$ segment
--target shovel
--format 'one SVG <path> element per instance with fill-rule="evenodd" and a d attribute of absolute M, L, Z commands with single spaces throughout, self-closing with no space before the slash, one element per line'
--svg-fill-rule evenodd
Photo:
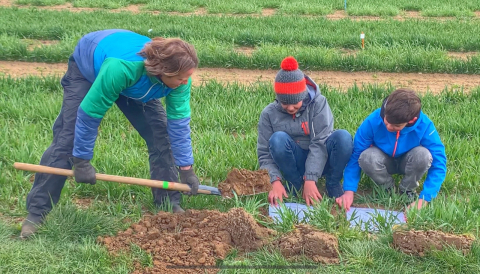
<path fill-rule="evenodd" d="M 145 186 L 163 189 L 180 191 L 184 192 L 188 192 L 192 189 L 188 185 L 175 182 L 163 181 L 121 176 L 111 175 L 96 173 L 96 179 L 98 180 L 121 183 L 128 184 Z M 15 162 L 13 166 L 17 169 L 21 170 L 58 175 L 65 176 L 74 176 L 73 170 L 71 170 L 31 164 Z M 221 195 L 220 191 L 214 187 L 200 185 L 198 191 L 199 194 L 217 195 Z"/>

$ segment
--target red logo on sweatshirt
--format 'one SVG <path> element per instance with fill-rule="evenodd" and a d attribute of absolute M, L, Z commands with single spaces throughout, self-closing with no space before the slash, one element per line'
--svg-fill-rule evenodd
<path fill-rule="evenodd" d="M 308 122 L 309 121 L 305 121 L 304 123 L 303 121 L 301 125 L 303 130 L 305 134 L 305 135 L 309 135 L 310 133 Z"/>

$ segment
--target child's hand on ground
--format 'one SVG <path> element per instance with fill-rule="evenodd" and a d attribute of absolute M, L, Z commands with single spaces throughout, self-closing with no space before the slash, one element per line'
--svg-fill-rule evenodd
<path fill-rule="evenodd" d="M 406 211 L 407 211 L 411 208 L 417 207 L 416 208 L 419 210 L 426 206 L 429 203 L 423 199 L 417 199 L 419 200 L 415 201 L 408 206 L 407 205 Z"/>
<path fill-rule="evenodd" d="M 343 195 L 337 198 L 336 197 L 336 202 L 340 207 L 346 209 L 344 210 L 349 211 L 351 206 L 353 202 L 354 196 L 354 192 L 352 191 L 345 191 Z"/>
<path fill-rule="evenodd" d="M 307 205 L 308 206 L 313 205 L 313 202 L 314 200 L 318 202 L 318 201 L 322 199 L 322 197 L 318 190 L 317 186 L 315 181 L 305 181 L 303 191 L 303 198 L 304 198 Z"/>
<path fill-rule="evenodd" d="M 278 204 L 277 199 L 279 199 L 281 203 L 282 201 L 283 203 L 283 197 L 288 198 L 288 196 L 284 187 L 281 182 L 282 181 L 277 180 L 272 183 L 272 187 L 273 189 L 269 192 L 268 199 L 269 203 L 274 206 L 278 206 Z"/>

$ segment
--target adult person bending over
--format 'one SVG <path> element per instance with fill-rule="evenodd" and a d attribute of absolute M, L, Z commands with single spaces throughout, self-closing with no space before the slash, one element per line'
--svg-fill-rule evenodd
<path fill-rule="evenodd" d="M 66 169 L 74 168 L 75 180 L 79 183 L 96 184 L 95 169 L 90 162 L 92 158 L 99 125 L 106 112 L 115 103 L 145 141 L 148 148 L 151 180 L 177 181 L 179 168 L 181 182 L 190 185 L 192 189 L 191 194 L 197 194 L 199 181 L 192 167 L 194 161 L 191 144 L 190 131 L 190 99 L 191 77 L 198 65 L 198 59 L 193 46 L 177 38 L 151 38 L 126 30 L 112 29 L 93 32 L 81 38 L 68 62 L 68 69 L 61 81 L 64 90 L 63 101 L 60 113 L 53 125 L 53 141 L 41 158 L 40 165 Z M 35 233 L 38 227 L 59 199 L 66 177 L 55 175 L 38 173 L 27 199 L 28 215 L 22 226 L 21 237 L 25 238 Z M 169 199 L 174 212 L 184 212 L 180 205 L 180 192 L 152 188 L 154 203 L 160 205 Z M 166 97 L 166 112 L 159 98 Z"/>

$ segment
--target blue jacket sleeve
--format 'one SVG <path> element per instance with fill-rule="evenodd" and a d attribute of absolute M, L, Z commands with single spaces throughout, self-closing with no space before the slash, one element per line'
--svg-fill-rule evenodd
<path fill-rule="evenodd" d="M 166 98 L 167 126 L 167 130 L 171 144 L 172 151 L 176 166 L 186 166 L 194 164 L 194 159 L 192 150 L 191 135 L 190 122 L 191 118 L 190 99 L 191 83 L 192 81 L 190 77 L 188 83 L 177 88 L 170 93 Z"/>
<path fill-rule="evenodd" d="M 102 118 L 94 118 L 85 113 L 80 105 L 77 112 L 77 120 L 75 126 L 74 148 L 72 155 L 76 157 L 84 159 L 89 160 L 93 158 L 93 153 L 95 142 L 98 132 L 98 128 L 101 122 Z"/>
<path fill-rule="evenodd" d="M 352 191 L 356 192 L 358 188 L 358 184 L 360 180 L 361 174 L 361 169 L 358 162 L 360 156 L 362 152 L 369 148 L 373 143 L 373 129 L 369 121 L 370 115 L 360 126 L 357 130 L 354 139 L 354 146 L 352 154 L 346 167 L 344 171 L 344 181 L 343 185 L 344 191 Z"/>
<path fill-rule="evenodd" d="M 189 123 L 190 123 L 190 117 L 179 119 L 167 119 L 167 129 L 171 143 L 172 152 L 177 166 L 184 166 L 193 165 L 194 161 L 192 150 L 190 133 L 191 131 Z"/>
<path fill-rule="evenodd" d="M 446 157 L 445 148 L 433 123 L 431 123 L 427 129 L 420 143 L 421 145 L 429 150 L 432 156 L 432 165 L 428 171 L 426 179 L 423 186 L 423 189 L 420 194 L 419 197 L 429 202 L 436 197 L 444 180 L 445 180 L 447 170 L 446 165 L 447 160 Z"/>

